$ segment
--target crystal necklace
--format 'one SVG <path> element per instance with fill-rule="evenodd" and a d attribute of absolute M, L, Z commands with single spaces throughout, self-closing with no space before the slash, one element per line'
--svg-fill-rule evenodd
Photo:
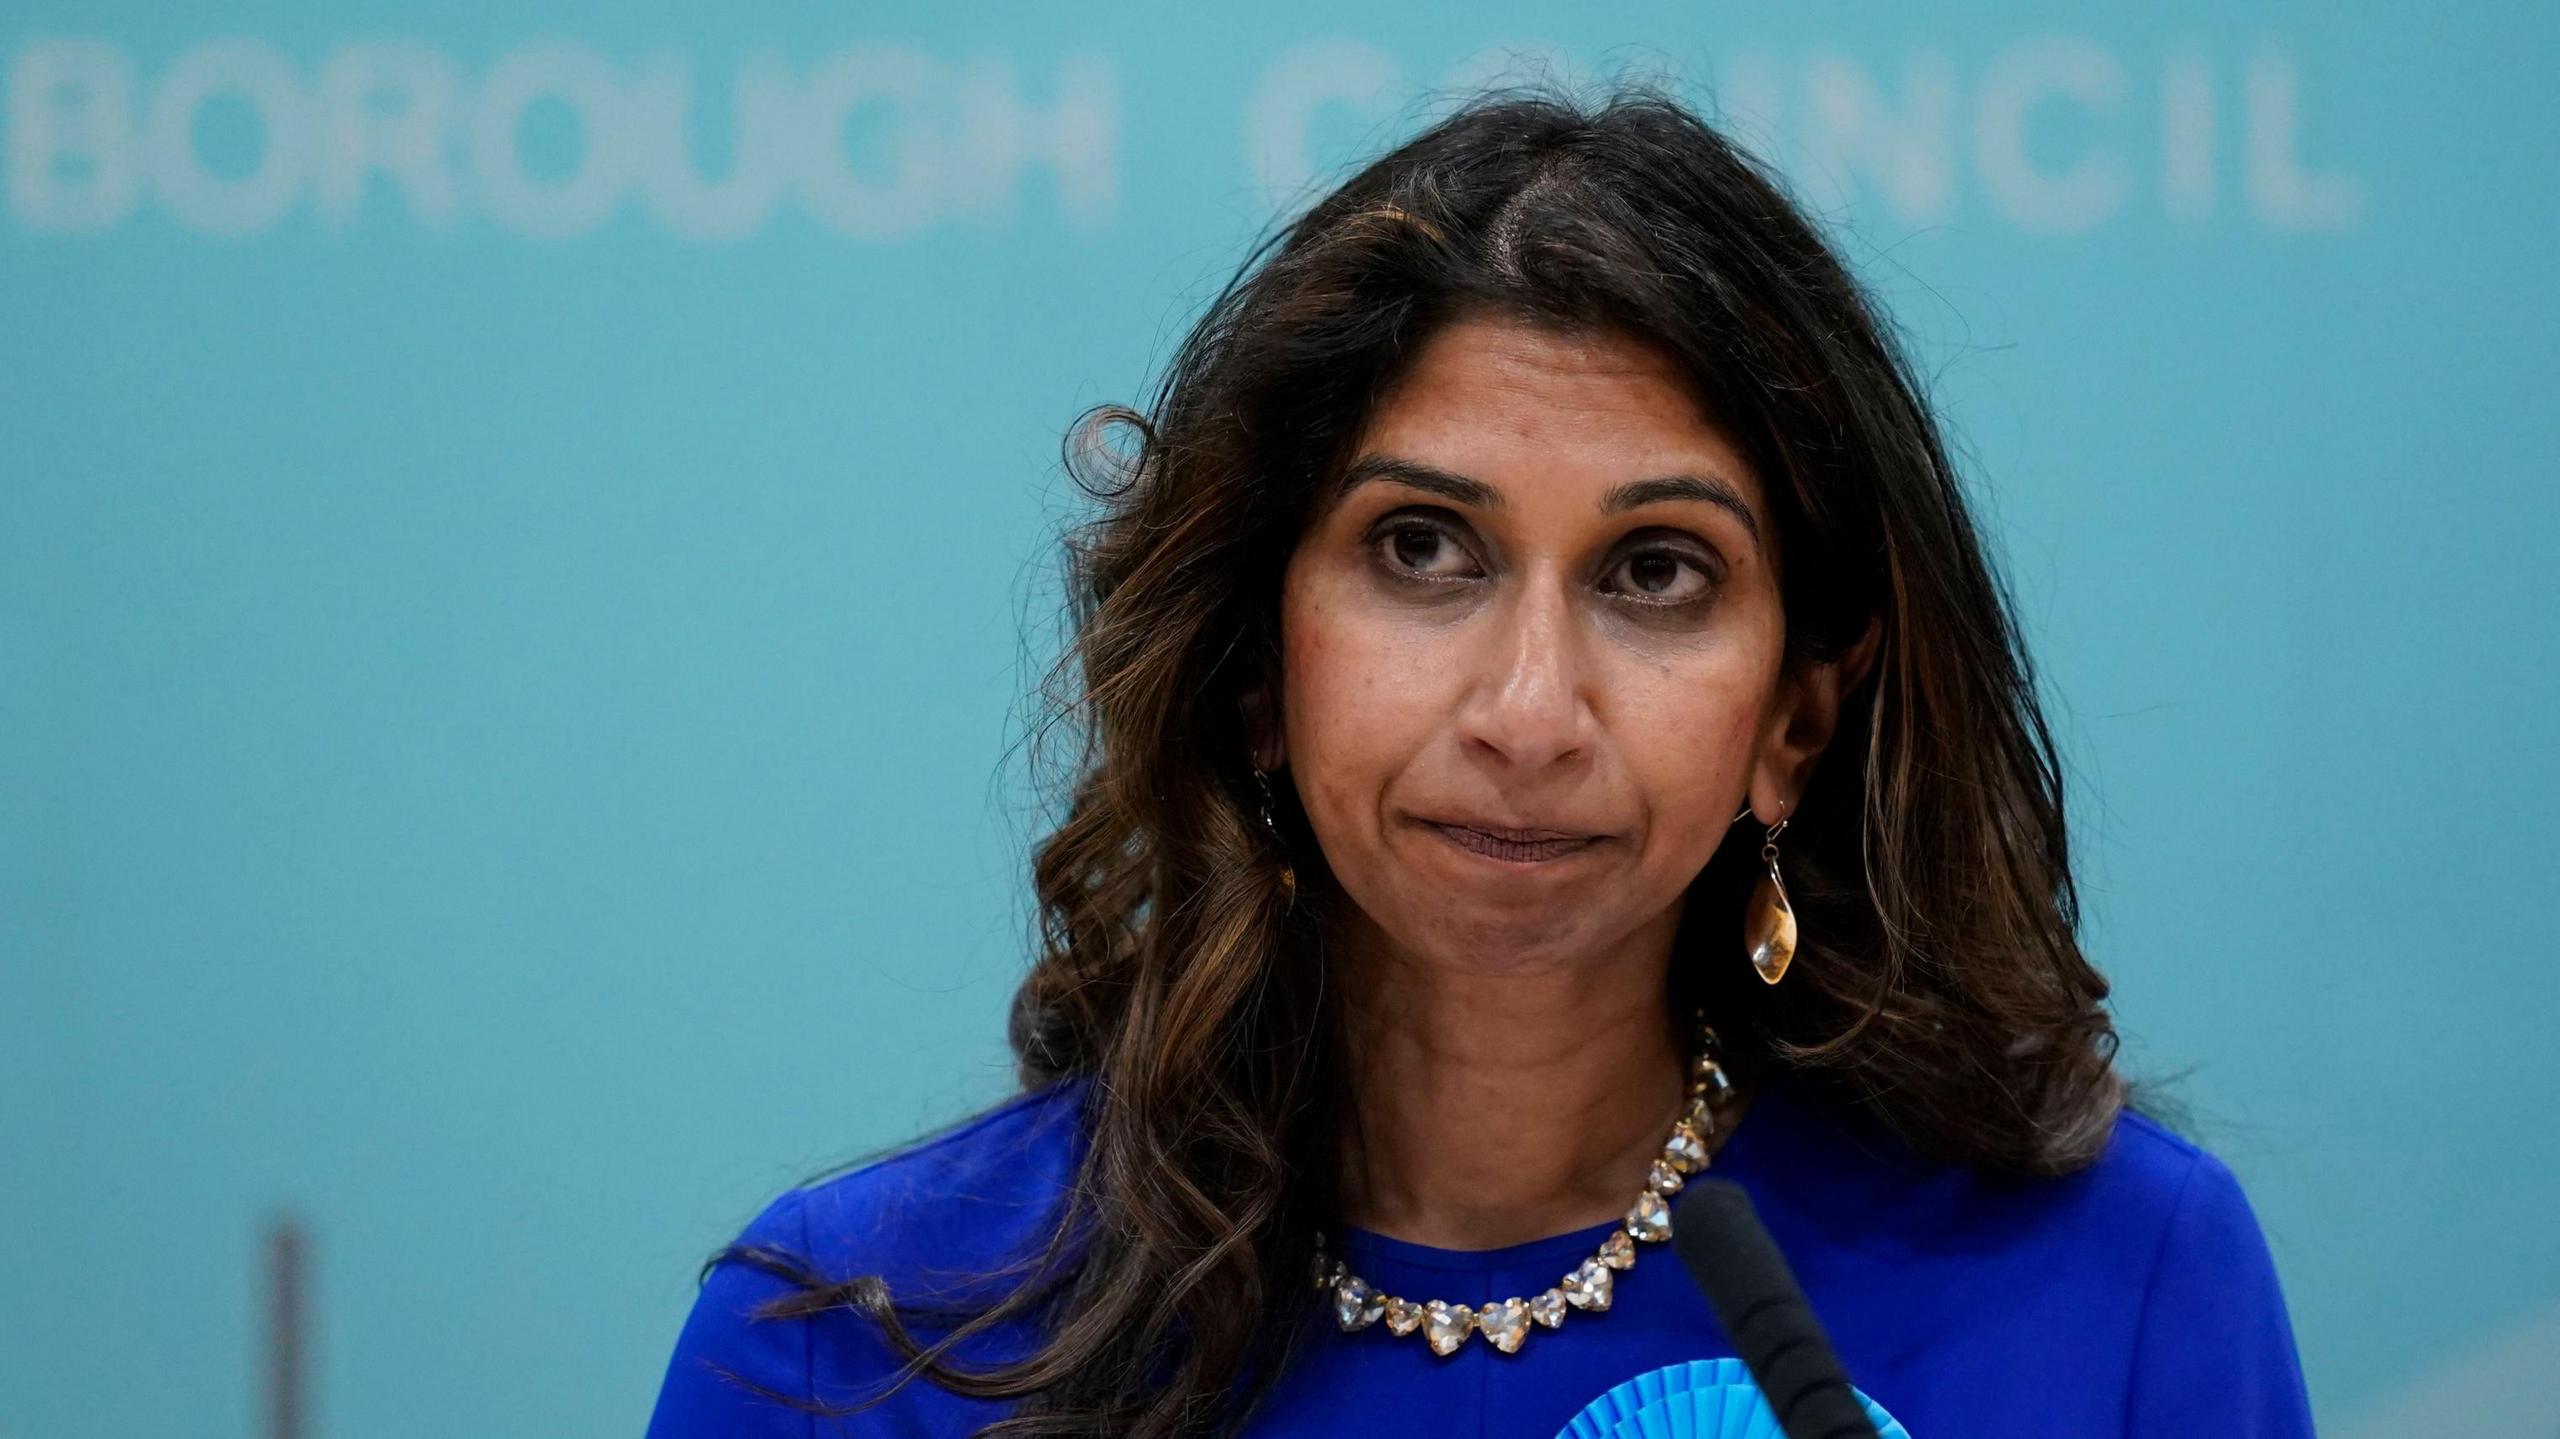
<path fill-rule="evenodd" d="M 1595 1254 L 1534 1298 L 1513 1297 L 1478 1308 L 1436 1300 L 1417 1302 L 1379 1292 L 1326 1252 L 1326 1235 L 1317 1232 L 1313 1279 L 1315 1289 L 1330 1292 L 1337 1322 L 1344 1332 L 1358 1331 L 1382 1320 L 1393 1335 L 1406 1336 L 1419 1329 L 1435 1354 L 1450 1356 L 1478 1332 L 1505 1354 L 1519 1351 L 1534 1323 L 1550 1329 L 1560 1328 L 1571 1307 L 1600 1313 L 1610 1308 L 1616 1273 L 1633 1267 L 1637 1242 L 1663 1242 L 1671 1236 L 1671 1212 L 1667 1197 L 1681 1189 L 1686 1176 L 1709 1167 L 1710 1140 L 1734 1093 L 1719 1062 L 1717 1037 L 1700 1009 L 1695 1013 L 1699 1046 L 1692 1060 L 1687 1106 L 1651 1167 L 1645 1187 L 1621 1223 L 1602 1241 Z"/>

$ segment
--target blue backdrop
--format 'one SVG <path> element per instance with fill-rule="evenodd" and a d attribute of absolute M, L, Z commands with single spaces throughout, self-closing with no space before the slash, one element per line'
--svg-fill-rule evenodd
<path fill-rule="evenodd" d="M 2324 1433 L 2549 1435 L 2560 1407 L 2560 1051 L 2549 883 L 2560 772 L 2544 736 L 2555 699 L 2555 143 L 2552 6 L 2164 5 L 2057 18 L 2039 6 L 1297 5 L 1264 15 L 1204 6 L 769 7 L 16 0 L 0 30 L 0 1437 L 261 1433 L 272 1222 L 304 1226 L 312 1431 L 382 1439 L 637 1433 L 703 1255 L 784 1183 L 1000 1094 L 1002 1006 L 1025 951 L 1024 849 L 1039 817 L 1012 750 L 1027 688 L 1053 649 L 1059 431 L 1088 402 L 1134 398 L 1260 226 L 1429 114 L 1433 92 L 1498 73 L 1666 74 L 1780 162 L 1909 328 L 2018 593 L 2069 759 L 2092 951 L 2114 980 L 2135 1068 L 2187 1071 L 2203 1138 L 2249 1185 L 2289 1292 Z"/>

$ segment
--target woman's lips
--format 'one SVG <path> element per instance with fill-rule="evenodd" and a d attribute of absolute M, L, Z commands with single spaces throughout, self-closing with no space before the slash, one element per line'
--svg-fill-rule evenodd
<path fill-rule="evenodd" d="M 1453 843 L 1478 855 L 1514 864 L 1546 862 L 1580 852 L 1593 846 L 1603 837 L 1593 836 L 1554 839 L 1512 840 L 1465 826 L 1426 821 L 1429 827 Z"/>

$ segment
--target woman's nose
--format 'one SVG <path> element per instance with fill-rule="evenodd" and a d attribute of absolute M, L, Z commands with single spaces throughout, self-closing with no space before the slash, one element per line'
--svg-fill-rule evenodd
<path fill-rule="evenodd" d="M 1515 769 L 1535 772 L 1584 749 L 1594 720 L 1588 700 L 1584 639 L 1571 600 L 1561 583 L 1524 576 L 1478 618 L 1480 628 L 1465 647 L 1472 668 L 1459 721 L 1462 740 L 1493 752 Z"/>

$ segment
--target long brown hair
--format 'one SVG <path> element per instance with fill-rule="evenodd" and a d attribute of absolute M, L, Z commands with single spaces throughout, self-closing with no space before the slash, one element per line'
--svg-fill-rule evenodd
<path fill-rule="evenodd" d="M 799 1287 L 769 1307 L 776 1318 L 847 1305 L 872 1317 L 910 1366 L 958 1394 L 1023 1400 L 982 1436 L 1232 1433 L 1303 1337 L 1312 1231 L 1332 1221 L 1331 1139 L 1348 1109 L 1320 940 L 1342 897 L 1284 786 L 1276 844 L 1261 822 L 1238 695 L 1275 672 L 1280 576 L 1293 545 L 1380 393 L 1431 331 L 1464 313 L 1648 339 L 1681 361 L 1701 402 L 1761 473 L 1780 537 L 1788 665 L 1833 659 L 1877 618 L 1882 642 L 1790 824 L 1786 874 L 1805 940 L 1785 985 L 1746 982 L 1738 916 L 1761 836 L 1740 825 L 1695 881 L 1673 958 L 1671 1012 L 1707 1007 L 1739 1080 L 1788 1069 L 1829 1102 L 1862 1109 L 1923 1155 L 2020 1175 L 2067 1173 L 2097 1156 L 2127 1100 L 2102 978 L 2080 951 L 2059 764 L 2013 616 L 1898 336 L 1773 176 L 1671 95 L 1624 84 L 1595 101 L 1542 88 L 1482 94 L 1360 171 L 1258 246 L 1188 334 L 1146 409 L 1101 406 L 1071 431 L 1066 463 L 1100 507 L 1067 537 L 1073 642 L 1043 686 L 1042 746 L 1063 725 L 1065 819 L 1035 849 L 1040 954 L 1014 1001 L 1008 1035 L 1024 1085 L 1088 1074 L 1085 1169 L 1061 1199 L 1052 1240 L 998 1302 L 959 1310 L 902 1303 L 875 1275 L 837 1280 L 782 1262 Z M 1018 1362 L 981 1370 L 949 1363 L 949 1348 L 997 1325 L 1036 1320 L 1044 1345 Z M 926 1346 L 907 1327 L 927 1317 L 952 1329 Z"/>

